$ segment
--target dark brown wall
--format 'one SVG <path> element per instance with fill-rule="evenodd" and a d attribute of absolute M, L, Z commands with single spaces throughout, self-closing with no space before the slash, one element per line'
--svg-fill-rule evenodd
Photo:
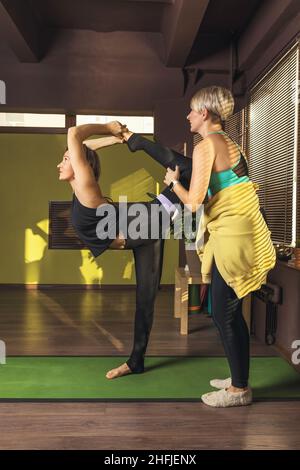
<path fill-rule="evenodd" d="M 0 79 L 6 81 L 7 107 L 0 106 L 0 110 L 45 110 L 69 112 L 154 114 L 156 120 L 155 127 L 155 137 L 166 145 L 177 146 L 186 141 L 189 156 L 192 151 L 192 137 L 186 122 L 190 99 L 194 92 L 204 86 L 215 84 L 232 87 L 232 67 L 241 71 L 240 78 L 234 82 L 233 88 L 236 99 L 236 112 L 246 105 L 246 90 L 264 70 L 287 46 L 298 34 L 300 21 L 300 13 L 292 15 L 297 3 L 293 0 L 286 0 L 286 4 L 292 5 L 284 11 L 284 19 L 280 15 L 282 1 L 266 2 L 266 7 L 259 9 L 237 41 L 237 57 L 233 57 L 235 53 L 233 45 L 220 45 L 214 52 L 197 63 L 189 65 L 190 79 L 186 83 L 182 69 L 166 67 L 164 63 L 165 47 L 163 36 L 159 33 L 119 32 L 96 32 L 84 30 L 59 30 L 55 35 L 52 43 L 43 59 L 36 63 L 22 63 L 7 46 L 0 45 Z M 208 45 L 201 41 L 200 47 L 204 49 Z"/>
<path fill-rule="evenodd" d="M 181 69 L 166 68 L 161 61 L 160 55 L 163 50 L 162 36 L 158 34 L 112 32 L 114 33 L 98 33 L 90 31 L 72 31 L 65 30 L 58 33 L 48 53 L 39 63 L 21 63 L 8 48 L 2 47 L 0 57 L 0 78 L 7 83 L 7 106 L 12 109 L 49 109 L 66 111 L 121 112 L 143 112 L 152 113 L 156 100 L 171 99 L 180 96 L 183 90 L 183 81 Z"/>
<path fill-rule="evenodd" d="M 228 87 L 230 86 L 229 79 L 229 75 L 223 74 L 205 74 L 197 84 L 190 83 L 186 91 L 185 96 L 170 100 L 161 100 L 156 102 L 154 110 L 155 124 L 155 137 L 166 145 L 177 148 L 181 147 L 185 142 L 187 145 L 187 156 L 192 156 L 193 148 L 193 136 L 190 132 L 190 127 L 186 118 L 190 110 L 190 101 L 193 95 L 202 87 L 209 86 L 213 84 Z"/>

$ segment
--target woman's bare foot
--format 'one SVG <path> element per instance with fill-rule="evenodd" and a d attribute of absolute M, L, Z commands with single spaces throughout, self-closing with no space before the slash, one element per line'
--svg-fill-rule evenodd
<path fill-rule="evenodd" d="M 106 377 L 108 379 L 112 379 L 116 378 L 132 373 L 131 369 L 128 367 L 127 363 L 122 364 L 122 365 L 107 372 Z"/>

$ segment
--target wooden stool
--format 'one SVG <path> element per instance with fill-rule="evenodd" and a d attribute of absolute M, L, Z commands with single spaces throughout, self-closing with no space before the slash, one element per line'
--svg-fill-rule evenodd
<path fill-rule="evenodd" d="M 180 332 L 183 336 L 188 334 L 188 284 L 202 284 L 202 280 L 201 273 L 198 275 L 192 275 L 182 267 L 177 267 L 175 270 L 175 284 L 174 307 L 174 318 L 180 318 Z"/>
<path fill-rule="evenodd" d="M 175 270 L 175 282 L 174 305 L 174 318 L 180 318 L 180 332 L 183 336 L 188 334 L 188 284 L 202 284 L 202 280 L 201 273 L 198 275 L 192 275 L 182 267 L 177 267 Z M 251 316 L 251 292 L 243 299 L 242 308 L 243 315 L 246 321 L 249 330 L 250 332 Z"/>

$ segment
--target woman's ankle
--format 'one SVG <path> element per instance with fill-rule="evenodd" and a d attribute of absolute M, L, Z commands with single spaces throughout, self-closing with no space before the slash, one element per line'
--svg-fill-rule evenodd
<path fill-rule="evenodd" d="M 232 385 L 225 390 L 228 391 L 232 393 L 237 393 L 247 391 L 249 387 L 248 386 L 244 387 L 236 387 Z"/>
<path fill-rule="evenodd" d="M 142 364 L 131 363 L 131 362 L 129 359 L 126 363 L 126 364 L 132 373 L 143 373 L 144 371 L 144 365 Z"/>

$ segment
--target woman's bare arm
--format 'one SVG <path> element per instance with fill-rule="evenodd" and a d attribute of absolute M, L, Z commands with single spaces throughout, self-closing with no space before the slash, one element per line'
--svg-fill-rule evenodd
<path fill-rule="evenodd" d="M 69 155 L 70 159 L 76 178 L 80 184 L 86 184 L 90 179 L 92 174 L 90 166 L 86 159 L 83 145 L 83 141 L 92 135 L 99 134 L 108 134 L 110 133 L 116 135 L 121 134 L 122 128 L 121 124 L 116 121 L 105 124 L 88 124 L 72 127 L 68 129 L 68 136 L 67 136 Z"/>
<path fill-rule="evenodd" d="M 206 196 L 215 156 L 214 149 L 210 139 L 206 138 L 195 147 L 193 155 L 193 164 L 191 181 L 189 190 L 187 190 L 179 183 L 175 185 L 173 190 L 182 202 L 190 207 L 194 213 L 203 202 Z M 177 173 L 168 168 L 165 179 L 165 183 L 169 185 L 173 179 L 177 179 Z"/>
<path fill-rule="evenodd" d="M 123 143 L 123 138 L 122 138 L 115 136 L 111 136 L 107 137 L 84 140 L 83 143 L 84 144 L 90 149 L 95 151 L 101 148 L 113 145 L 119 143 Z"/>

